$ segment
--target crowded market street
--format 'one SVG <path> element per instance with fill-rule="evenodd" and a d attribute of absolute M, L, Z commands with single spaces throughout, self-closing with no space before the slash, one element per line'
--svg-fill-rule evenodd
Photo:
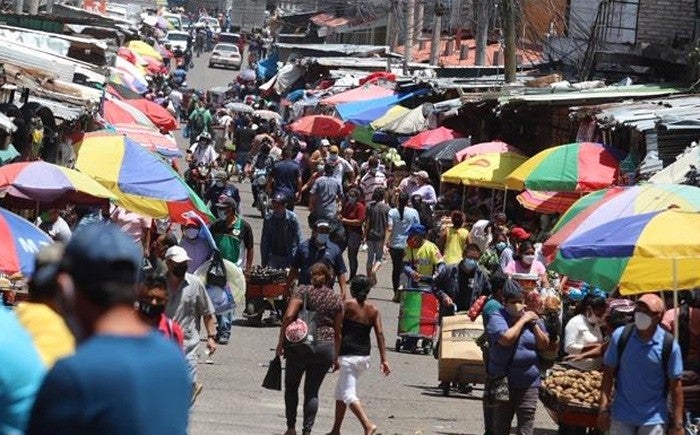
<path fill-rule="evenodd" d="M 284 404 L 282 393 L 260 388 L 269 360 L 273 358 L 278 327 L 248 328 L 242 320 L 234 327 L 229 345 L 219 347 L 214 355 L 214 365 L 200 364 L 198 368 L 204 388 L 193 409 L 190 426 L 192 435 L 239 434 L 281 434 L 284 423 Z M 389 360 L 395 370 L 385 379 L 378 370 L 379 358 L 373 358 L 371 368 L 365 376 L 360 392 L 366 398 L 367 408 L 383 434 L 411 435 L 416 434 L 480 434 L 484 432 L 481 405 L 482 386 L 478 386 L 471 395 L 455 394 L 444 398 L 438 388 L 437 361 L 430 355 L 399 353 L 390 350 Z M 393 344 L 398 320 L 398 305 L 392 302 L 390 265 L 386 264 L 379 272 L 379 284 L 370 295 L 370 299 L 376 302 L 383 314 L 388 344 Z M 188 76 L 191 87 L 198 89 L 227 85 L 237 73 L 229 70 L 207 68 L 205 57 L 195 60 L 195 67 Z M 319 411 L 316 426 L 321 434 L 330 429 L 333 421 L 333 402 L 336 374 L 328 377 L 321 390 Z M 241 191 L 243 215 L 252 226 L 257 246 L 263 221 L 252 207 L 251 183 L 236 184 Z M 557 428 L 541 405 L 537 414 L 536 427 L 539 434 L 554 433 Z M 304 227 L 304 235 L 310 235 L 306 221 L 308 210 L 304 207 L 298 207 L 297 212 Z M 361 433 L 361 427 L 354 421 L 345 422 L 349 434 Z M 186 147 L 185 141 L 177 134 L 181 147 Z M 256 249 L 256 265 L 260 251 Z M 363 253 L 360 263 L 364 264 Z"/>

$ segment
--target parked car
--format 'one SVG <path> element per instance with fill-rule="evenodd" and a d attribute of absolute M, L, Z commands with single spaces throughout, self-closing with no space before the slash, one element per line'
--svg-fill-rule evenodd
<path fill-rule="evenodd" d="M 166 35 L 166 43 L 169 43 L 172 49 L 180 48 L 183 52 L 187 51 L 188 46 L 190 37 L 188 32 L 176 30 L 170 30 Z"/>
<path fill-rule="evenodd" d="M 242 57 L 239 49 L 237 45 L 226 43 L 219 43 L 214 48 L 210 56 L 209 63 L 209 67 L 212 68 L 215 66 L 231 67 L 240 70 L 242 62 Z"/>
<path fill-rule="evenodd" d="M 225 43 L 234 44 L 238 46 L 240 53 L 243 53 L 244 51 L 246 40 L 244 36 L 238 33 L 229 33 L 225 32 L 220 34 L 218 42 Z"/>
<path fill-rule="evenodd" d="M 214 34 L 218 36 L 221 32 L 221 28 L 219 22 L 216 18 L 204 16 L 198 20 L 198 23 L 202 24 L 206 27 L 210 28 Z"/>

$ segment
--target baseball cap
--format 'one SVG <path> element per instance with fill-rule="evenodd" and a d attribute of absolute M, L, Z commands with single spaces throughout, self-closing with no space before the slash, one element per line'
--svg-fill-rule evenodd
<path fill-rule="evenodd" d="M 282 204 L 286 204 L 287 198 L 285 194 L 281 192 L 277 192 L 279 193 L 275 193 L 272 198 L 272 201 L 275 202 Z"/>
<path fill-rule="evenodd" d="M 415 172 L 412 174 L 423 179 L 428 180 L 429 180 L 429 176 L 427 172 L 423 170 Z"/>
<path fill-rule="evenodd" d="M 216 204 L 217 209 L 218 208 L 231 208 L 236 209 L 238 205 L 236 201 L 236 200 L 229 196 L 225 195 L 221 195 L 220 197 L 219 195 L 218 201 Z"/>
<path fill-rule="evenodd" d="M 329 152 L 332 153 L 339 153 L 339 149 L 338 146 L 334 145 L 330 147 Z"/>
<path fill-rule="evenodd" d="M 407 229 L 406 234 L 407 236 L 418 235 L 425 235 L 427 232 L 426 227 L 420 224 L 413 224 Z"/>
<path fill-rule="evenodd" d="M 166 252 L 164 256 L 165 260 L 170 260 L 176 263 L 182 263 L 191 260 L 184 248 L 177 246 L 171 246 Z"/>
<path fill-rule="evenodd" d="M 318 219 L 314 224 L 314 228 L 317 229 L 330 229 L 330 224 L 327 220 L 323 219 Z"/>
<path fill-rule="evenodd" d="M 529 239 L 531 236 L 531 234 L 527 232 L 527 231 L 520 227 L 515 227 L 510 231 L 510 235 L 514 238 L 518 240 L 523 241 Z"/>
<path fill-rule="evenodd" d="M 216 181 L 225 181 L 228 177 L 226 171 L 220 170 L 218 170 L 214 172 L 213 177 Z"/>
<path fill-rule="evenodd" d="M 184 223 L 184 227 L 200 227 L 200 222 L 195 219 L 191 218 L 187 218 Z"/>
<path fill-rule="evenodd" d="M 648 293 L 643 295 L 637 300 L 637 305 L 641 304 L 646 305 L 649 311 L 655 314 L 663 314 L 665 311 L 665 306 L 664 302 L 657 294 Z"/>
<path fill-rule="evenodd" d="M 330 141 L 327 139 L 322 139 L 320 143 L 322 147 L 329 146 L 330 146 Z"/>
<path fill-rule="evenodd" d="M 125 234 L 117 225 L 110 223 L 96 223 L 84 227 L 74 233 L 65 249 L 61 268 L 70 274 L 76 281 L 84 283 L 101 281 L 106 282 L 117 282 L 127 284 L 136 283 L 138 273 L 141 267 L 142 255 L 139 248 L 130 237 Z M 129 273 L 125 273 L 125 269 L 121 267 L 113 267 L 118 264 L 128 265 Z"/>

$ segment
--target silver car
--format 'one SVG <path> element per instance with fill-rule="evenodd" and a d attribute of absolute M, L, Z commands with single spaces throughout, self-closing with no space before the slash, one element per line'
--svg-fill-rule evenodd
<path fill-rule="evenodd" d="M 209 63 L 209 67 L 212 68 L 216 66 L 231 67 L 240 70 L 242 62 L 242 57 L 237 45 L 233 44 L 219 43 L 214 48 L 210 56 Z"/>

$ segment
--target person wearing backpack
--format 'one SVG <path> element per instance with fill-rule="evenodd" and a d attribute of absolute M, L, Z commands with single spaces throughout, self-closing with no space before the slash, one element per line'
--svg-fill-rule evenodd
<path fill-rule="evenodd" d="M 617 329 L 613 332 L 610 343 L 604 357 L 602 389 L 599 406 L 598 425 L 602 431 L 609 431 L 613 435 L 663 435 L 667 433 L 677 435 L 683 435 L 683 392 L 681 387 L 682 361 L 680 347 L 671 334 L 664 330 L 660 325 L 665 309 L 663 300 L 655 294 L 643 294 L 635 304 L 634 323 Z M 671 412 L 667 411 L 667 397 L 670 392 L 671 398 Z M 615 387 L 615 394 L 612 398 L 613 383 Z"/>
<path fill-rule="evenodd" d="M 190 143 L 193 144 L 203 132 L 211 133 L 212 116 L 208 109 L 206 108 L 204 100 L 200 98 L 196 103 L 196 107 L 192 112 L 189 117 Z"/>

